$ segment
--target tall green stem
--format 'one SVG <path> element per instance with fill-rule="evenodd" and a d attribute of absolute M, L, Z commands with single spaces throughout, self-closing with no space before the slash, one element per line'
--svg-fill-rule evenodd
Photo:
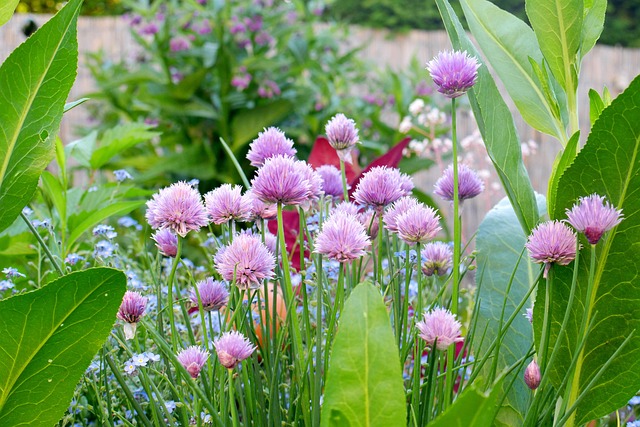
<path fill-rule="evenodd" d="M 550 329 L 551 325 L 552 297 L 551 288 L 553 280 L 553 271 L 551 268 L 547 273 L 545 292 L 545 301 L 543 323 L 538 351 L 541 371 L 545 373 L 547 369 L 547 357 L 549 342 Z"/>
<path fill-rule="evenodd" d="M 175 275 L 177 266 L 180 261 L 183 239 L 178 235 L 178 241 L 176 254 L 172 264 L 172 266 L 168 280 L 167 284 L 168 286 L 168 308 L 171 332 L 171 341 L 174 352 L 177 351 L 177 331 L 175 325 L 174 312 L 173 289 Z"/>
<path fill-rule="evenodd" d="M 457 121 L 456 118 L 456 99 L 452 97 L 452 116 L 451 121 L 453 169 L 453 219 L 454 233 L 453 273 L 452 278 L 453 282 L 451 311 L 454 315 L 458 314 L 458 303 L 460 272 L 461 242 L 461 224 L 459 212 L 459 204 L 458 165 Z"/>
<path fill-rule="evenodd" d="M 346 176 L 345 163 L 341 158 L 340 161 L 340 167 L 342 180 L 343 192 L 344 201 L 349 201 L 348 191 L 347 184 Z"/>
<path fill-rule="evenodd" d="M 60 276 L 63 276 L 64 274 L 61 268 L 53 255 L 44 241 L 40 235 L 37 230 L 26 216 L 25 214 L 21 212 L 20 215 L 27 225 L 31 232 L 36 238 L 43 249 L 45 253 Z"/>
<path fill-rule="evenodd" d="M 233 378 L 233 370 L 228 368 L 229 388 L 229 403 L 231 408 L 232 420 L 234 427 L 238 427 L 239 426 L 237 410 L 237 407 L 234 394 L 235 388 Z"/>

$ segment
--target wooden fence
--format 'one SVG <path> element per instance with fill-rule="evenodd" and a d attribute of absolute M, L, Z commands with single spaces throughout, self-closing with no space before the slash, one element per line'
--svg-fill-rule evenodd
<path fill-rule="evenodd" d="M 451 47 L 445 32 L 435 32 L 413 31 L 398 35 L 393 35 L 387 31 L 352 27 L 348 43 L 352 46 L 365 45 L 360 54 L 362 58 L 374 61 L 381 66 L 388 65 L 397 70 L 407 67 L 414 56 L 423 64 L 440 51 Z M 600 92 L 605 85 L 616 95 L 640 72 L 640 50 L 605 46 L 596 46 L 583 62 L 579 92 L 579 104 L 581 111 L 581 127 L 586 133 L 589 123 L 589 106 L 587 92 L 589 88 L 594 88 Z M 77 99 L 95 88 L 87 67 L 83 65 L 87 53 L 103 51 L 105 56 L 114 61 L 133 57 L 134 45 L 126 20 L 116 17 L 97 18 L 80 17 L 78 29 L 79 34 L 80 64 L 77 80 L 71 92 L 70 99 Z M 526 159 L 527 167 L 535 190 L 544 194 L 552 163 L 559 149 L 558 143 L 551 138 L 531 129 L 522 119 L 516 109 L 510 104 L 518 131 L 522 141 L 534 140 L 538 145 L 538 151 Z M 4 60 L 25 38 L 21 30 L 29 18 L 41 25 L 50 17 L 39 15 L 16 15 L 4 26 L 0 28 L 0 61 Z M 73 127 L 86 121 L 86 114 L 80 106 L 68 113 L 63 120 L 61 134 L 65 141 L 73 140 Z M 477 224 L 487 210 L 501 195 L 495 193 L 492 198 L 465 205 L 466 214 L 474 218 L 471 222 Z M 419 176 L 417 184 L 426 190 L 430 189 L 436 177 L 432 175 Z M 472 120 L 460 120 L 460 134 L 461 138 L 473 131 Z M 470 230 L 476 229 L 470 224 Z"/>

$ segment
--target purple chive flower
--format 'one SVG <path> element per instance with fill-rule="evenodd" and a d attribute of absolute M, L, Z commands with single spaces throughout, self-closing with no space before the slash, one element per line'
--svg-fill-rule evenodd
<path fill-rule="evenodd" d="M 275 96 L 279 96 L 281 94 L 281 90 L 277 83 L 271 80 L 266 80 L 258 89 L 258 95 L 263 98 L 272 98 L 275 94 Z"/>
<path fill-rule="evenodd" d="M 567 220 L 577 231 L 584 233 L 588 241 L 592 245 L 597 244 L 604 233 L 619 224 L 623 220 L 622 210 L 617 210 L 603 197 L 595 194 L 585 197 L 581 197 L 578 204 L 573 206 L 571 210 L 566 210 Z"/>
<path fill-rule="evenodd" d="M 263 279 L 268 279 L 272 278 L 274 274 L 275 262 L 274 257 L 267 247 L 262 243 L 260 237 L 250 234 L 242 233 L 234 236 L 233 241 L 228 245 L 220 249 L 214 258 L 216 271 L 226 280 L 231 282 L 235 279 L 235 284 L 242 289 L 254 289 L 259 287 Z"/>
<path fill-rule="evenodd" d="M 142 26 L 139 30 L 139 34 L 144 35 L 155 35 L 159 30 L 157 23 L 151 22 Z"/>
<path fill-rule="evenodd" d="M 523 314 L 525 318 L 530 322 L 528 323 L 533 323 L 533 308 L 527 308 L 524 314 Z"/>
<path fill-rule="evenodd" d="M 169 43 L 169 47 L 171 52 L 177 52 L 189 50 L 191 47 L 191 43 L 189 39 L 185 37 L 179 36 L 171 39 Z"/>
<path fill-rule="evenodd" d="M 214 341 L 214 346 L 221 364 L 228 369 L 232 369 L 236 367 L 238 363 L 250 357 L 256 348 L 244 335 L 237 331 L 225 332 L 221 337 L 220 337 Z"/>
<path fill-rule="evenodd" d="M 202 368 L 206 362 L 209 356 L 208 352 L 196 346 L 191 346 L 182 350 L 181 350 L 177 356 L 178 360 L 187 371 L 193 379 L 196 379 L 199 375 Z"/>
<path fill-rule="evenodd" d="M 355 204 L 351 202 L 346 201 L 342 201 L 334 207 L 331 213 L 333 214 L 340 213 L 351 214 L 349 215 L 357 216 L 360 211 L 360 207 Z"/>
<path fill-rule="evenodd" d="M 537 263 L 542 263 L 545 265 L 543 277 L 547 277 L 548 272 L 552 264 L 566 265 L 575 259 L 576 253 L 577 238 L 574 232 L 565 224 L 559 221 L 548 221 L 538 225 L 532 232 L 525 246 L 528 250 L 533 261 Z"/>
<path fill-rule="evenodd" d="M 409 195 L 413 185 L 410 178 L 405 174 L 403 174 L 397 169 L 384 166 L 378 166 L 370 169 L 361 179 L 353 195 L 356 204 L 370 206 L 381 211 L 386 206 L 405 196 Z"/>
<path fill-rule="evenodd" d="M 275 219 L 277 215 L 277 206 L 273 203 L 268 204 L 259 199 L 252 190 L 248 190 L 243 197 L 246 199 L 249 204 L 249 212 L 250 214 L 248 220 L 254 221 L 260 219 L 268 220 Z"/>
<path fill-rule="evenodd" d="M 278 155 L 266 160 L 261 168 L 258 169 L 257 175 L 252 181 L 252 186 L 254 194 L 261 200 L 266 203 L 281 203 L 287 205 L 298 205 L 308 200 L 311 194 L 311 183 L 308 178 L 307 162 L 300 161 L 288 156 Z"/>
<path fill-rule="evenodd" d="M 358 219 L 364 227 L 370 239 L 374 240 L 377 236 L 379 231 L 379 218 L 377 213 L 373 210 L 366 210 L 358 213 L 357 217 Z"/>
<path fill-rule="evenodd" d="M 189 297 L 193 306 L 198 307 L 198 295 L 199 295 L 204 311 L 217 311 L 227 304 L 229 293 L 226 288 L 226 287 L 222 282 L 213 280 L 213 278 L 209 277 L 204 280 L 196 283 L 197 291 L 197 295 L 194 289 L 190 291 Z"/>
<path fill-rule="evenodd" d="M 455 316 L 447 309 L 437 307 L 432 310 L 424 314 L 423 320 L 416 323 L 416 327 L 420 332 L 419 336 L 426 341 L 427 345 L 432 345 L 436 342 L 436 348 L 441 351 L 445 351 L 451 345 L 457 342 L 462 342 L 463 338 L 460 336 L 461 332 L 461 324 L 457 321 Z"/>
<path fill-rule="evenodd" d="M 322 178 L 308 163 L 304 162 L 299 162 L 299 169 L 300 171 L 309 183 L 309 193 L 307 198 L 301 205 L 303 209 L 307 210 L 311 207 L 312 203 L 318 200 L 323 194 L 323 183 Z"/>
<path fill-rule="evenodd" d="M 154 234 L 152 235 L 152 239 L 156 242 L 156 246 L 162 254 L 168 257 L 175 257 L 177 253 L 178 240 L 177 235 L 173 233 L 170 229 L 164 228 L 159 230 Z"/>
<path fill-rule="evenodd" d="M 126 291 L 122 302 L 118 312 L 117 317 L 125 322 L 124 327 L 125 338 L 128 340 L 133 338 L 135 334 L 136 326 L 140 319 L 145 313 L 147 303 L 147 299 L 137 292 L 133 291 Z"/>
<path fill-rule="evenodd" d="M 447 274 L 452 265 L 453 254 L 449 244 L 441 242 L 430 242 L 425 245 L 422 254 L 422 271 L 427 277 L 436 274 L 440 276 Z"/>
<path fill-rule="evenodd" d="M 406 196 L 399 199 L 392 204 L 386 211 L 383 218 L 384 225 L 386 229 L 392 232 L 397 232 L 398 230 L 396 222 L 398 217 L 406 212 L 410 209 L 421 204 L 419 201 L 413 197 L 409 196 Z"/>
<path fill-rule="evenodd" d="M 275 255 L 276 253 L 277 240 L 277 236 L 267 231 L 266 230 L 264 237 L 264 243 L 267 248 L 271 253 Z"/>
<path fill-rule="evenodd" d="M 340 113 L 332 118 L 326 125 L 325 130 L 329 143 L 336 151 L 340 159 L 347 163 L 351 163 L 351 152 L 356 144 L 359 142 L 358 130 L 353 120 L 347 118 L 344 114 Z"/>
<path fill-rule="evenodd" d="M 343 263 L 348 262 L 361 257 L 366 254 L 366 248 L 371 244 L 364 227 L 356 216 L 339 212 L 331 215 L 324 223 L 321 230 L 318 234 L 315 241 L 315 248 L 314 252 L 326 255 L 329 258 Z"/>
<path fill-rule="evenodd" d="M 402 240 L 411 245 L 418 243 L 423 243 L 434 238 L 441 229 L 439 222 L 440 217 L 437 215 L 435 210 L 420 203 L 416 206 L 410 208 L 405 212 L 396 217 L 396 224 L 398 231 L 398 235 Z"/>
<path fill-rule="evenodd" d="M 484 184 L 475 171 L 464 164 L 460 164 L 458 170 L 458 192 L 459 200 L 461 201 L 475 197 L 481 193 L 484 189 Z M 454 194 L 453 166 L 450 165 L 443 174 L 437 181 L 435 185 L 435 194 L 449 201 L 453 201 Z"/>
<path fill-rule="evenodd" d="M 538 365 L 536 361 L 532 360 L 525 370 L 524 375 L 524 380 L 527 386 L 532 390 L 537 389 L 540 384 L 541 380 L 541 373 Z"/>
<path fill-rule="evenodd" d="M 462 52 L 458 51 L 451 51 L 449 52 L 441 52 L 427 64 L 427 68 L 439 92 L 450 98 L 456 98 L 464 94 L 475 84 L 477 77 L 477 71 L 480 65 L 475 57 L 469 56 L 466 51 Z"/>
<path fill-rule="evenodd" d="M 259 167 L 263 166 L 266 160 L 275 156 L 280 155 L 291 157 L 295 156 L 297 150 L 293 146 L 293 141 L 287 138 L 281 130 L 275 127 L 270 127 L 259 133 L 258 138 L 254 139 L 250 146 L 247 158 L 251 163 L 252 166 Z"/>
<path fill-rule="evenodd" d="M 153 229 L 168 228 L 172 230 L 181 237 L 185 237 L 189 231 L 197 231 L 209 223 L 206 210 L 199 192 L 187 183 L 182 181 L 162 189 L 152 197 L 153 199 L 147 202 L 147 207 L 146 218 L 150 225 Z"/>
<path fill-rule="evenodd" d="M 320 176 L 322 180 L 322 189 L 326 195 L 334 197 L 339 197 L 343 196 L 343 192 L 342 181 L 341 173 L 339 169 L 332 165 L 323 165 L 316 169 L 316 171 Z"/>
<path fill-rule="evenodd" d="M 237 221 L 244 221 L 249 217 L 251 208 L 249 200 L 243 198 L 241 193 L 242 187 L 238 185 L 224 184 L 219 187 L 209 192 L 204 196 L 206 209 L 213 223 L 218 224 L 226 223 L 232 220 Z"/>

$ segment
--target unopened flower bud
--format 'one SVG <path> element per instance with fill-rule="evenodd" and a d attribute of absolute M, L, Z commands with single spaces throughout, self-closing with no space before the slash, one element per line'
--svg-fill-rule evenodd
<path fill-rule="evenodd" d="M 524 375 L 524 380 L 528 387 L 533 390 L 537 389 L 540 384 L 541 378 L 540 368 L 535 360 L 532 360 L 525 370 Z"/>

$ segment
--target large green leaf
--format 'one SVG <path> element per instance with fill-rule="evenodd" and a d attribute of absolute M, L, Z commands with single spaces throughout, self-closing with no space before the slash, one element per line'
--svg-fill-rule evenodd
<path fill-rule="evenodd" d="M 596 193 L 606 197 L 615 206 L 622 209 L 625 219 L 597 245 L 597 267 L 594 279 L 595 304 L 593 308 L 596 319 L 590 331 L 583 356 L 577 360 L 580 371 L 578 390 L 582 391 L 625 339 L 634 332 L 633 337 L 598 380 L 577 408 L 576 417 L 577 424 L 605 415 L 623 406 L 640 388 L 640 270 L 640 77 L 636 77 L 627 90 L 616 98 L 602 113 L 594 125 L 585 146 L 560 179 L 559 188 L 554 216 L 558 219 L 565 218 L 565 210 L 571 207 L 579 197 Z M 552 379 L 556 386 L 566 371 L 576 347 L 576 341 L 586 293 L 590 252 L 586 240 L 582 238 L 585 247 L 581 252 L 581 263 L 576 296 L 577 303 L 573 303 L 567 338 L 562 343 Z M 552 343 L 556 339 L 566 306 L 572 279 L 572 266 L 556 268 L 553 286 Z M 540 328 L 541 316 L 536 316 L 536 332 Z M 540 305 L 545 303 L 539 291 Z"/>
<path fill-rule="evenodd" d="M 580 47 L 580 55 L 583 57 L 591 50 L 600 36 L 604 27 L 605 15 L 607 7 L 607 0 L 584 0 L 584 14 L 582 32 L 582 43 Z"/>
<path fill-rule="evenodd" d="M 542 63 L 542 54 L 534 33 L 531 28 L 522 21 L 486 0 L 460 0 L 470 29 L 484 53 L 506 88 L 525 121 L 538 130 L 564 141 L 564 131 L 561 123 L 553 117 L 552 108 L 543 91 L 536 82 L 529 57 L 538 63 Z"/>
<path fill-rule="evenodd" d="M 527 0 L 526 5 L 526 11 L 538 41 L 540 49 L 552 73 L 567 93 L 574 93 L 577 88 L 577 83 L 573 69 L 581 42 L 581 37 L 583 18 L 583 0 Z"/>
<path fill-rule="evenodd" d="M 559 181 L 562 175 L 574 160 L 577 152 L 580 136 L 580 132 L 576 132 L 569 140 L 564 150 L 558 153 L 552 169 L 551 175 L 548 182 L 547 203 L 550 218 L 555 210 Z"/>
<path fill-rule="evenodd" d="M 389 317 L 379 290 L 369 283 L 364 283 L 356 287 L 345 304 L 332 350 L 322 410 L 321 426 L 374 426 L 389 427 L 406 425 L 406 406 L 398 347 L 395 343 Z"/>
<path fill-rule="evenodd" d="M 9 226 L 33 196 L 41 173 L 54 156 L 54 137 L 59 126 L 66 100 L 76 75 L 77 59 L 76 21 L 82 0 L 72 0 L 55 16 L 13 52 L 0 67 L 0 153 L 0 232 Z"/>
<path fill-rule="evenodd" d="M 474 354 L 483 355 L 487 352 L 490 345 L 497 337 L 499 331 L 515 310 L 535 281 L 539 269 L 532 265 L 524 249 L 527 237 L 517 222 L 516 216 L 508 200 L 504 198 L 489 211 L 480 225 L 476 239 L 477 261 L 479 271 L 476 276 L 479 291 L 477 298 L 480 302 L 474 339 Z M 499 373 L 516 363 L 527 354 L 533 339 L 531 325 L 525 317 L 518 315 L 503 338 L 495 368 L 495 373 Z M 503 391 L 506 395 L 496 422 L 497 426 L 509 426 L 522 425 L 523 417 L 529 402 L 530 391 L 524 382 L 516 380 L 511 389 Z M 494 359 L 485 364 L 483 377 L 492 381 L 490 371 L 493 367 Z M 514 370 L 504 382 L 505 386 L 510 383 L 513 375 L 522 376 L 521 370 Z M 545 210 L 544 197 L 538 195 L 538 208 L 543 214 Z M 508 285 L 513 274 L 513 282 Z M 515 265 L 519 267 L 514 274 Z"/>
<path fill-rule="evenodd" d="M 474 384 L 462 393 L 447 410 L 432 423 L 429 424 L 430 427 L 491 427 L 495 426 L 495 419 L 497 410 L 498 400 L 501 396 L 502 384 L 502 379 L 487 393 L 481 393 Z M 512 427 L 519 424 L 511 424 Z"/>
<path fill-rule="evenodd" d="M 97 268 L 74 273 L 62 277 L 37 290 L 0 301 L 0 375 L 0 426 L 52 426 L 59 420 L 68 406 L 76 386 L 87 367 L 108 336 L 116 318 L 116 314 L 126 289 L 126 278 L 122 272 L 107 268 Z"/>
<path fill-rule="evenodd" d="M 18 4 L 19 0 L 5 0 L 0 6 L 0 26 L 4 25 L 12 16 Z"/>
<path fill-rule="evenodd" d="M 153 138 L 160 135 L 162 133 L 151 130 L 154 126 L 143 123 L 129 123 L 120 125 L 106 131 L 102 137 L 99 147 L 92 152 L 90 162 L 92 169 L 98 169 L 105 165 L 116 155 L 140 143 L 148 141 Z"/>
<path fill-rule="evenodd" d="M 491 159 L 523 230 L 527 236 L 538 221 L 538 213 L 533 189 L 523 162 L 519 137 L 510 111 L 501 96 L 486 66 L 482 65 L 478 71 L 478 79 L 476 84 L 468 93 L 471 105 L 480 131 L 483 137 L 488 154 Z M 453 45 L 456 49 L 465 50 L 471 55 L 480 56 L 466 34 L 455 13 L 447 0 L 436 0 L 446 28 Z"/>
<path fill-rule="evenodd" d="M 294 108 L 290 101 L 282 99 L 266 105 L 259 106 L 253 109 L 248 109 L 240 111 L 233 119 L 231 123 L 232 141 L 230 141 L 234 151 L 240 148 L 253 139 L 257 137 L 258 133 L 266 127 L 271 126 L 288 114 Z"/>

